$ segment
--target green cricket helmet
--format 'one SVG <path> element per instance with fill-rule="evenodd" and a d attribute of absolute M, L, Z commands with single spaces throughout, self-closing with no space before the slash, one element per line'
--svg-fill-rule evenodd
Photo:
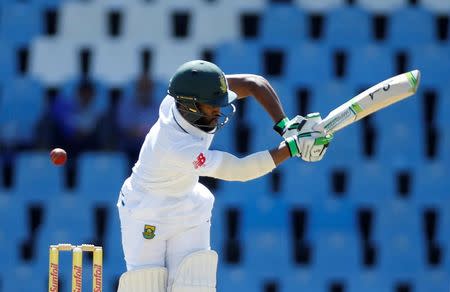
<path fill-rule="evenodd" d="M 202 118 L 209 117 L 201 112 L 198 107 L 198 103 L 224 108 L 229 108 L 230 114 L 221 114 L 222 121 L 218 123 L 216 128 L 219 128 L 228 122 L 230 117 L 234 114 L 235 110 L 233 103 L 237 97 L 236 93 L 228 89 L 228 85 L 225 75 L 219 67 L 213 63 L 201 60 L 194 60 L 182 64 L 176 71 L 172 77 L 169 84 L 168 93 L 175 98 L 180 112 L 187 121 L 203 130 L 208 131 L 212 130 L 211 128 L 202 124 Z"/>

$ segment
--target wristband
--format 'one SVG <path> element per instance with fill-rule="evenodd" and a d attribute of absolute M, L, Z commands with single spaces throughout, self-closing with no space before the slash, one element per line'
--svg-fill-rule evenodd
<path fill-rule="evenodd" d="M 295 138 L 291 137 L 289 137 L 285 139 L 285 143 L 289 150 L 291 157 L 297 156 L 299 154 L 299 150 Z"/>
<path fill-rule="evenodd" d="M 289 122 L 289 118 L 285 117 L 282 119 L 273 126 L 273 129 L 278 133 L 281 135 L 283 135 L 287 124 Z"/>

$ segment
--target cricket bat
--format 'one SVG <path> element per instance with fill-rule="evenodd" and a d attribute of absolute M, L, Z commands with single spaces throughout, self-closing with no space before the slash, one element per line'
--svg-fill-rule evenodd
<path fill-rule="evenodd" d="M 323 131 L 326 133 L 333 133 L 379 110 L 404 99 L 416 93 L 420 82 L 420 70 L 414 70 L 390 78 L 375 85 L 354 97 L 330 112 L 321 122 L 314 126 L 314 130 Z"/>

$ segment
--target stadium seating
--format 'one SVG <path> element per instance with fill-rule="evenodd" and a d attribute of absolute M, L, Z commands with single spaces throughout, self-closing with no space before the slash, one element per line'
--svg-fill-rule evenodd
<path fill-rule="evenodd" d="M 221 45 L 217 48 L 216 52 L 216 56 L 215 63 L 227 74 L 245 73 L 260 74 L 262 73 L 262 66 L 260 60 L 261 60 L 260 49 L 255 43 L 251 42 L 230 42 Z"/>
<path fill-rule="evenodd" d="M 15 165 L 16 165 L 15 178 L 13 192 L 24 202 L 28 202 L 32 201 L 48 203 L 54 197 L 58 196 L 64 188 L 63 168 L 56 167 L 51 163 L 49 155 L 47 152 L 23 152 L 16 158 Z"/>
<path fill-rule="evenodd" d="M 94 52 L 96 56 L 95 61 L 93 64 L 93 74 L 100 80 L 101 80 L 110 86 L 123 86 L 128 82 L 136 79 L 140 70 L 139 65 L 138 67 L 140 57 L 138 49 L 131 43 L 104 40 L 97 42 Z"/>
<path fill-rule="evenodd" d="M 359 5 L 368 10 L 375 13 L 391 13 L 396 10 L 405 6 L 406 6 L 407 2 L 406 0 L 383 0 L 379 1 L 363 0 L 359 0 Z"/>
<path fill-rule="evenodd" d="M 449 78 L 448 75 L 448 69 L 450 65 L 450 57 L 448 53 L 448 47 L 442 46 L 427 42 L 426 42 L 418 48 L 412 47 L 410 51 L 411 53 L 411 69 L 417 68 L 421 70 L 422 77 L 421 85 L 423 88 L 436 87 L 440 87 L 448 83 Z M 425 77 L 427 76 L 432 76 L 432 78 Z"/>
<path fill-rule="evenodd" d="M 323 233 L 317 236 L 317 240 L 313 242 L 314 245 L 312 269 L 318 274 L 322 275 L 325 279 L 344 279 L 351 275 L 355 274 L 360 269 L 360 259 L 361 251 L 360 251 L 358 238 L 353 234 L 334 231 L 330 233 Z"/>
<path fill-rule="evenodd" d="M 4 253 L 1 261 L 0 262 L 0 271 L 5 271 L 12 267 L 17 266 L 20 262 L 20 244 L 29 236 L 27 228 L 28 224 L 25 214 L 26 214 L 25 205 L 17 202 L 11 193 L 3 192 L 0 195 L 0 246 L 3 250 L 8 251 Z"/>
<path fill-rule="evenodd" d="M 358 7 L 351 8 L 343 6 L 332 10 L 327 13 L 327 20 L 325 24 L 325 30 L 324 37 L 326 42 L 330 47 L 347 48 L 354 48 L 369 42 L 371 30 L 369 13 Z M 354 28 L 358 26 L 358 30 Z"/>
<path fill-rule="evenodd" d="M 323 1 L 305 0 L 294 0 L 295 3 L 301 8 L 307 10 L 305 11 L 314 12 L 323 12 L 328 11 L 340 6 L 344 5 L 344 1 L 340 0 L 327 0 Z"/>
<path fill-rule="evenodd" d="M 369 292 L 386 291 L 391 291 L 392 287 L 385 281 L 380 273 L 376 271 L 364 269 L 359 272 L 355 274 L 352 278 L 348 291 L 352 292 L 365 291 Z"/>
<path fill-rule="evenodd" d="M 0 82 L 2 85 L 7 82 L 13 80 L 16 76 L 17 72 L 17 68 L 15 56 L 16 56 L 15 51 L 16 47 L 7 39 L 0 39 L 0 72 L 2 79 Z"/>
<path fill-rule="evenodd" d="M 109 205 L 109 206 L 114 205 L 118 197 L 120 189 L 128 173 L 126 158 L 122 153 L 104 153 L 84 152 L 78 159 L 79 180 L 75 192 L 87 201 Z"/>
<path fill-rule="evenodd" d="M 447 1 L 433 0 L 422 0 L 421 2 L 424 7 L 435 12 L 440 13 L 445 13 L 450 11 L 450 3 L 446 2 Z"/>
<path fill-rule="evenodd" d="M 61 7 L 61 34 L 60 34 L 64 41 L 69 46 L 73 45 L 84 46 L 88 46 L 93 44 L 105 37 L 107 32 L 105 19 L 106 15 L 106 11 L 94 1 L 90 2 L 69 1 Z M 80 21 L 80 15 L 83 15 L 83 21 Z"/>
<path fill-rule="evenodd" d="M 426 43 L 432 43 L 434 35 L 432 15 L 428 13 L 424 10 L 419 8 L 402 8 L 392 13 L 388 41 L 391 46 L 397 48 L 406 48 Z M 410 25 L 413 23 L 420 23 L 420 25 Z M 410 36 L 414 33 L 414 37 Z"/>
<path fill-rule="evenodd" d="M 42 37 L 34 40 L 32 44 L 33 56 L 32 54 L 30 65 L 32 75 L 44 84 L 56 86 L 69 79 L 75 78 L 78 70 L 75 47 L 72 46 L 68 43 L 60 39 L 55 39 L 46 37 Z"/>
<path fill-rule="evenodd" d="M 261 40 L 262 44 L 266 46 L 271 46 L 275 47 L 280 46 L 285 47 L 299 42 L 306 37 L 306 19 L 304 13 L 296 7 L 289 4 L 275 4 L 266 9 L 264 14 L 262 15 Z M 283 18 L 283 22 L 279 20 Z"/>
<path fill-rule="evenodd" d="M 19 78 L 5 84 L 3 95 L 5 96 L 0 101 L 0 123 L 2 131 L 1 139 L 13 144 L 31 144 L 36 136 L 34 132 L 36 123 L 41 116 L 44 109 L 44 99 L 42 95 L 42 91 L 41 84 L 33 80 L 26 78 Z"/>
<path fill-rule="evenodd" d="M 395 75 L 394 56 L 392 51 L 384 47 L 372 43 L 364 45 L 363 47 L 358 47 L 351 50 L 348 71 L 349 81 L 362 90 L 376 84 L 381 81 Z"/>
<path fill-rule="evenodd" d="M 4 3 L 3 2 L 1 12 L 0 38 L 17 45 L 28 45 L 32 39 L 44 31 L 40 18 L 42 11 L 35 5 L 18 1 L 8 1 Z"/>
<path fill-rule="evenodd" d="M 325 82 L 329 81 L 332 77 L 332 55 L 330 51 L 327 51 L 325 47 L 319 44 L 305 43 L 305 44 L 290 46 L 287 55 L 287 62 L 286 79 L 289 84 L 294 86 L 305 85 L 311 85 L 316 86 L 321 85 Z"/>

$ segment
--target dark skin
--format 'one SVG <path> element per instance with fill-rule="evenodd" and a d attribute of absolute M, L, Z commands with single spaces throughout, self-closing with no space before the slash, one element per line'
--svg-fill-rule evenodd
<path fill-rule="evenodd" d="M 229 89 L 235 92 L 239 99 L 252 96 L 260 103 L 270 116 L 275 124 L 286 116 L 278 96 L 267 80 L 260 76 L 251 74 L 234 74 L 232 75 L 226 75 L 229 87 Z M 269 151 L 276 166 L 291 157 L 289 150 L 283 142 L 278 148 L 274 148 Z M 214 126 L 217 124 L 217 118 L 220 113 L 220 107 L 216 107 L 204 104 L 199 104 L 199 110 L 212 118 L 205 118 L 209 123 L 209 125 Z"/>

